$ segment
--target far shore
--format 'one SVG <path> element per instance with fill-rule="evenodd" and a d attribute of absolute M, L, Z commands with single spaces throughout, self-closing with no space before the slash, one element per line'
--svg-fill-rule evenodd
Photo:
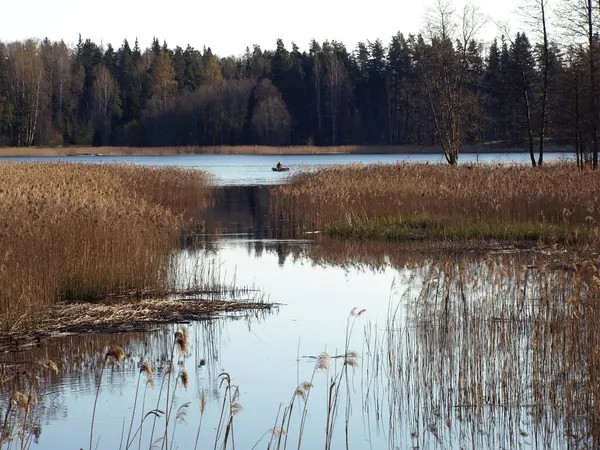
<path fill-rule="evenodd" d="M 0 147 L 0 157 L 46 157 L 69 156 L 156 156 L 210 154 L 267 155 L 296 155 L 319 154 L 327 155 L 338 154 L 442 154 L 441 148 L 437 146 L 400 145 L 396 146 L 368 146 L 330 146 L 326 147 L 308 146 L 282 146 L 278 147 L 264 146 L 199 146 L 177 147 L 20 147 Z M 465 145 L 460 152 L 469 154 L 504 153 L 526 153 L 527 149 L 520 147 L 508 147 L 502 144 L 491 144 Z M 545 145 L 545 153 L 562 152 L 574 152 L 571 145 L 559 145 L 554 143 Z"/>

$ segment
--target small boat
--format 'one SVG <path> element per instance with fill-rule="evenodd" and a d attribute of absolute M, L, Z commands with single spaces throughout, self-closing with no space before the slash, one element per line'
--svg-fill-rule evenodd
<path fill-rule="evenodd" d="M 279 168 L 275 167 L 272 167 L 272 171 L 279 172 L 283 172 L 288 171 L 291 169 L 288 167 L 283 167 Z"/>

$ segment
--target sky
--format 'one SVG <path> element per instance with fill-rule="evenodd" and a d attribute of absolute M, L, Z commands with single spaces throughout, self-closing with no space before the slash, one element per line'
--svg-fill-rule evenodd
<path fill-rule="evenodd" d="M 303 50 L 307 49 L 309 41 L 313 38 L 321 42 L 326 39 L 342 41 L 350 51 L 354 49 L 357 42 L 380 38 L 386 46 L 393 35 L 400 31 L 405 34 L 416 33 L 423 27 L 426 10 L 434 0 L 371 0 L 367 2 L 354 0 L 305 0 L 295 3 L 278 0 L 235 0 L 219 1 L 183 0 L 173 1 L 105 0 L 101 2 L 84 2 L 80 0 L 36 0 L 20 1 L 0 0 L 0 16 L 9 20 L 3 20 L 0 29 L 0 40 L 9 41 L 47 37 L 52 41 L 63 39 L 69 44 L 76 44 L 80 32 L 83 39 L 90 39 L 97 43 L 111 44 L 117 49 L 126 37 L 132 45 L 137 36 L 141 49 L 149 47 L 154 36 L 172 48 L 178 45 L 185 48 L 188 44 L 200 50 L 205 45 L 220 56 L 241 55 L 246 47 L 257 43 L 264 49 L 274 49 L 277 38 L 282 38 L 289 49 L 293 40 Z M 484 13 L 495 21 L 508 19 L 520 0 L 474 0 Z M 480 38 L 490 41 L 498 31 L 491 21 Z M 460 11 L 463 0 L 455 0 L 456 9 Z"/>

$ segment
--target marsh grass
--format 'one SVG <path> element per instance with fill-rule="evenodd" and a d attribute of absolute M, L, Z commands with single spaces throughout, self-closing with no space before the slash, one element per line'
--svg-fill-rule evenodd
<path fill-rule="evenodd" d="M 564 267 L 557 267 L 552 257 L 537 256 L 533 264 L 527 265 L 508 255 L 493 255 L 475 262 L 466 255 L 440 261 L 422 273 L 422 281 L 417 286 L 404 288 L 390 303 L 386 323 L 381 327 L 371 325 L 365 332 L 366 352 L 363 390 L 365 415 L 372 418 L 385 433 L 390 448 L 409 445 L 420 448 L 437 447 L 509 448 L 530 447 L 557 448 L 598 448 L 600 441 L 600 424 L 598 408 L 598 380 L 600 375 L 597 329 L 600 324 L 600 303 L 597 261 L 571 261 L 563 255 Z"/>
<path fill-rule="evenodd" d="M 239 146 L 190 146 L 168 147 L 61 147 L 32 147 L 22 148 L 8 147 L 0 148 L 0 156 L 84 156 L 107 155 L 115 156 L 120 155 L 175 155 L 198 154 L 261 154 L 265 155 L 276 154 L 395 154 L 437 154 L 441 160 L 442 148 L 436 145 L 427 146 L 417 145 L 362 145 L 318 146 L 305 145 L 297 146 L 261 146 L 241 145 Z M 462 153 L 525 153 L 526 149 L 511 146 L 503 142 L 491 142 L 489 143 L 463 146 Z M 546 152 L 575 152 L 574 148 L 556 143 L 546 143 Z"/>
<path fill-rule="evenodd" d="M 466 223 L 454 224 L 423 217 L 388 217 L 384 216 L 353 222 L 343 222 L 326 225 L 323 230 L 327 235 L 343 239 L 398 241 L 406 241 L 432 239 L 443 240 L 461 240 L 492 239 L 502 241 L 535 241 L 539 240 L 545 243 L 552 243 L 559 242 L 568 244 L 588 241 L 591 232 L 586 228 L 578 228 L 564 224 L 555 225 L 543 223 L 524 222 L 512 224 L 498 224 L 490 223 L 472 224 Z"/>
<path fill-rule="evenodd" d="M 332 235 L 347 238 L 375 240 L 464 239 L 544 240 L 550 242 L 578 243 L 595 241 L 598 234 L 600 180 L 593 171 L 580 171 L 571 163 L 557 163 L 534 169 L 523 165 L 479 165 L 452 167 L 426 164 L 358 165 L 320 169 L 315 172 L 295 175 L 288 184 L 272 188 L 271 211 L 274 218 L 282 227 L 293 226 L 302 231 L 322 230 Z"/>
<path fill-rule="evenodd" d="M 155 388 L 154 377 L 160 375 L 155 373 L 150 363 L 146 361 L 139 369 L 129 428 L 124 443 L 122 438 L 120 448 L 128 449 L 133 447 L 137 438 L 137 447 L 142 449 L 143 435 L 143 428 L 146 421 L 152 420 L 151 431 L 148 442 L 149 448 L 173 449 L 179 447 L 175 445 L 177 425 L 181 423 L 187 423 L 187 411 L 192 402 L 186 401 L 178 405 L 176 401 L 176 394 L 180 389 L 188 390 L 189 375 L 184 368 L 178 369 L 190 353 L 190 341 L 188 329 L 184 328 L 174 333 L 165 357 L 167 364 L 163 371 L 156 404 L 153 409 L 146 411 L 144 407 L 147 387 Z M 240 400 L 239 387 L 233 384 L 229 373 L 224 372 L 219 375 L 219 386 L 223 392 L 223 397 L 218 424 L 215 431 L 214 448 L 235 448 L 234 418 L 244 410 Z M 124 351 L 119 345 L 111 345 L 105 354 L 99 370 L 92 416 L 90 424 L 90 435 L 89 450 L 94 449 L 93 436 L 97 404 L 101 393 L 103 373 L 109 368 L 108 362 L 118 363 L 123 359 Z M 203 389 L 200 398 L 200 419 L 198 424 L 195 444 L 197 448 L 201 432 L 202 422 L 206 408 L 206 397 Z M 142 374 L 146 374 L 147 380 L 144 390 L 142 406 L 139 412 L 137 407 Z M 134 425 L 136 414 L 139 418 L 139 424 L 134 431 Z M 154 439 L 155 435 L 160 437 Z"/>
<path fill-rule="evenodd" d="M 60 301 L 99 300 L 116 294 L 166 290 L 169 284 L 169 274 L 172 250 L 177 248 L 182 227 L 196 218 L 196 214 L 206 206 L 210 199 L 207 176 L 202 172 L 168 168 L 164 169 L 121 165 L 93 165 L 54 163 L 0 163 L 0 283 L 3 287 L 0 293 L 0 330 L 13 331 L 26 328 L 37 320 L 37 315 Z"/>

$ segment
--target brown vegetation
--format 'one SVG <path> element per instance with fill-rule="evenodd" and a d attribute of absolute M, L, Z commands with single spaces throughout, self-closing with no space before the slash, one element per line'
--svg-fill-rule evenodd
<path fill-rule="evenodd" d="M 36 343 L 42 339 L 59 337 L 65 334 L 98 332 L 107 333 L 116 333 L 146 330 L 160 323 L 177 323 L 212 319 L 220 314 L 236 312 L 270 310 L 275 304 L 264 302 L 261 298 L 248 301 L 208 300 L 175 300 L 145 299 L 137 301 L 102 303 L 78 302 L 60 303 L 51 308 L 35 324 L 35 329 L 15 329 L 14 333 L 18 338 L 13 339 L 11 335 L 6 335 L 4 339 L 0 339 L 0 350 L 12 350 Z"/>
<path fill-rule="evenodd" d="M 598 208 L 600 181 L 592 171 L 578 171 L 574 165 L 564 163 L 536 169 L 521 165 L 479 165 L 450 168 L 438 165 L 418 164 L 378 165 L 325 168 L 313 173 L 295 175 L 290 184 L 273 188 L 272 208 L 284 224 L 299 224 L 303 229 L 322 230 L 340 236 L 372 239 L 473 238 L 488 238 L 526 240 L 542 238 L 567 242 L 590 241 L 598 232 L 597 224 L 600 219 Z"/>
<path fill-rule="evenodd" d="M 2 163 L 0 167 L 0 282 L 0 328 L 5 331 L 22 328 L 48 307 L 62 301 L 99 299 L 124 292 L 141 292 L 148 289 L 166 291 L 171 283 L 170 271 L 171 251 L 177 247 L 183 217 L 193 217 L 193 212 L 205 207 L 209 198 L 208 179 L 204 173 L 171 168 L 161 169 L 118 165 L 42 164 Z"/>
<path fill-rule="evenodd" d="M 378 420 L 392 448 L 410 439 L 413 448 L 423 448 L 438 445 L 481 448 L 520 447 L 536 442 L 545 448 L 598 448 L 600 441 L 600 415 L 598 409 L 600 358 L 597 331 L 600 321 L 598 286 L 598 261 L 580 261 L 565 270 L 554 265 L 554 258 L 538 255 L 535 266 L 526 266 L 514 255 L 498 254 L 482 259 L 466 255 L 441 259 L 423 270 L 415 283 L 404 285 L 406 293 L 390 304 L 387 322 L 383 328 L 372 327 L 367 334 L 366 355 L 363 361 L 364 371 L 372 376 L 364 385 L 383 387 L 369 392 L 364 402 L 383 414 Z"/>
<path fill-rule="evenodd" d="M 124 156 L 130 155 L 149 156 L 184 155 L 198 154 L 293 155 L 320 154 L 442 154 L 442 147 L 435 145 L 354 145 L 332 146 L 290 146 L 241 145 L 237 146 L 201 146 L 157 147 L 129 147 L 125 146 L 91 147 L 0 147 L 0 157 L 23 156 Z M 514 147 L 492 143 L 491 144 L 469 145 L 463 146 L 461 153 L 502 153 L 525 152 L 524 148 L 518 146 Z M 546 144 L 546 152 L 569 152 L 574 150 L 571 146 L 554 145 Z"/>

